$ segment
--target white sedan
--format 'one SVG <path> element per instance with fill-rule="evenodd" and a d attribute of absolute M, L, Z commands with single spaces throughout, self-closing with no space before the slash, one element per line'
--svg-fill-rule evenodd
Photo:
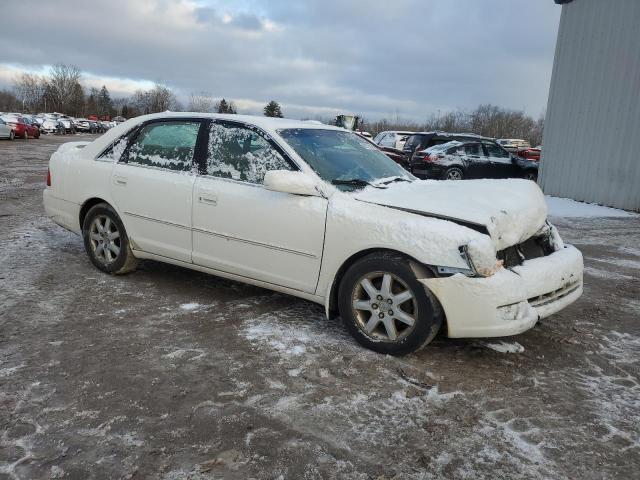
<path fill-rule="evenodd" d="M 249 116 L 184 113 L 165 113 L 138 117 L 118 125 L 93 142 L 64 143 L 51 157 L 44 201 L 46 212 L 57 224 L 82 235 L 90 261 L 103 272 L 119 274 L 134 270 L 139 259 L 157 260 L 272 289 L 323 304 L 329 317 L 339 314 L 354 337 L 365 346 L 382 353 L 405 354 L 426 345 L 442 327 L 449 337 L 483 337 L 515 335 L 576 300 L 582 293 L 583 265 L 581 252 L 561 241 L 556 229 L 547 221 L 544 197 L 535 182 L 524 180 L 418 181 L 357 134 L 335 127 L 291 120 Z"/>

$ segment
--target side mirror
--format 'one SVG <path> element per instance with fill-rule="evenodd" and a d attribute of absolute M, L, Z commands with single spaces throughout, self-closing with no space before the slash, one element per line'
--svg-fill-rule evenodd
<path fill-rule="evenodd" d="M 316 196 L 321 196 L 316 187 L 316 183 L 311 177 L 304 173 L 299 171 L 276 170 L 266 171 L 263 184 L 269 190 L 297 195 Z"/>

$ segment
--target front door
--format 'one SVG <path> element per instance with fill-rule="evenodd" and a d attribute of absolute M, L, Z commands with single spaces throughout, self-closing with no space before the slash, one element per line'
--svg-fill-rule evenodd
<path fill-rule="evenodd" d="M 484 142 L 483 144 L 487 153 L 488 158 L 491 165 L 491 175 L 488 175 L 489 178 L 507 178 L 515 176 L 516 168 L 512 161 L 511 155 L 505 149 L 494 143 L 490 142 Z"/>
<path fill-rule="evenodd" d="M 490 169 L 491 165 L 480 144 L 478 143 L 468 143 L 463 146 L 465 158 L 466 172 L 465 170 L 466 178 L 485 178 L 490 176 Z"/>
<path fill-rule="evenodd" d="M 176 120 L 151 122 L 143 125 L 123 154 L 112 173 L 111 191 L 134 248 L 151 253 L 185 262 L 191 262 L 191 218 L 193 191 L 196 176 L 193 167 L 193 161 L 197 138 L 201 124 L 199 120 Z"/>
<path fill-rule="evenodd" d="M 295 195 L 267 190 L 262 185 L 267 170 L 293 170 L 298 168 L 275 143 L 260 132 L 240 123 L 217 121 L 210 125 L 207 159 L 202 174 L 197 178 L 193 196 L 193 262 L 214 269 L 310 293 L 315 292 L 322 257 L 327 200 L 320 197 Z"/>

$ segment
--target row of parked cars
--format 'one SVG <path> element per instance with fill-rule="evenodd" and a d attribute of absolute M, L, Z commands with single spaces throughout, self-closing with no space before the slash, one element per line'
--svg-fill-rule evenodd
<path fill-rule="evenodd" d="M 524 178 L 537 181 L 541 147 L 532 148 L 525 140 L 507 139 L 494 139 L 469 133 L 427 132 L 385 131 L 378 134 L 373 140 L 388 156 L 419 178 L 456 180 L 475 178 Z"/>
<path fill-rule="evenodd" d="M 12 140 L 15 138 L 39 138 L 41 134 L 74 134 L 78 132 L 93 133 L 103 133 L 117 124 L 115 121 L 105 121 L 71 117 L 63 114 L 55 113 L 47 113 L 34 115 L 8 112 L 6 113 L 0 112 L 0 138 Z"/>

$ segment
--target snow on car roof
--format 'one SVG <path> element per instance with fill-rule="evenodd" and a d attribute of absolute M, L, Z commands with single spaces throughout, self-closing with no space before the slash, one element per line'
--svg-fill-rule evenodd
<path fill-rule="evenodd" d="M 191 112 L 172 112 L 165 112 L 145 115 L 133 118 L 119 124 L 109 130 L 104 134 L 89 144 L 86 149 L 88 154 L 97 155 L 114 141 L 137 125 L 150 120 L 178 118 L 202 118 L 221 119 L 245 123 L 258 127 L 271 134 L 277 134 L 278 130 L 287 129 L 323 129 L 328 130 L 347 131 L 343 128 L 329 125 L 311 123 L 301 120 L 248 115 L 226 114 Z"/>

